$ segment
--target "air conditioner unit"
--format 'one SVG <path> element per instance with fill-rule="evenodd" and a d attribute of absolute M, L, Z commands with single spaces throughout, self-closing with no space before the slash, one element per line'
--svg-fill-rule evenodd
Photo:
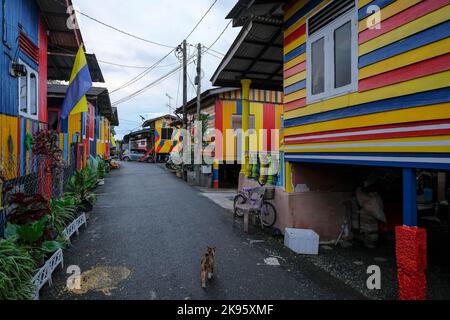
<path fill-rule="evenodd" d="M 10 72 L 12 77 L 17 77 L 15 78 L 22 77 L 23 77 L 27 75 L 27 69 L 25 65 L 18 63 L 14 62 L 11 64 L 11 68 Z"/>

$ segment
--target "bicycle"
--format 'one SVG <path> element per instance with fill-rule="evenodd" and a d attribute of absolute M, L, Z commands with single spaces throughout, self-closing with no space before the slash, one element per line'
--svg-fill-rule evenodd
<path fill-rule="evenodd" d="M 277 220 L 277 212 L 273 204 L 268 200 L 264 199 L 261 206 L 260 210 L 258 211 L 258 215 L 260 220 L 265 227 L 270 227 L 274 226 Z M 234 217 L 244 217 L 244 212 L 238 209 L 238 206 L 247 203 L 251 197 L 252 193 L 256 188 L 243 188 L 241 192 L 234 198 Z"/>

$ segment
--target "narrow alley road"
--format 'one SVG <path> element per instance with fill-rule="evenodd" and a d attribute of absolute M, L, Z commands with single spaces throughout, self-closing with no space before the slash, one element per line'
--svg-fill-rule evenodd
<path fill-rule="evenodd" d="M 357 299 L 361 296 L 319 269 L 307 264 L 291 265 L 288 261 L 280 260 L 281 267 L 265 265 L 264 260 L 277 245 L 268 241 L 255 243 L 250 240 L 264 240 L 264 235 L 255 233 L 245 234 L 240 225 L 233 227 L 232 214 L 201 195 L 197 189 L 189 186 L 159 165 L 132 163 L 124 163 L 119 171 L 112 172 L 105 185 L 97 190 L 99 201 L 91 214 L 87 229 L 82 227 L 80 237 L 74 237 L 72 247 L 65 252 L 65 266 L 78 265 L 83 273 L 95 267 L 127 268 L 130 272 L 129 277 L 111 291 L 92 291 L 82 294 L 69 293 L 65 288 L 68 275 L 61 271 L 55 272 L 53 288 L 42 290 L 42 299 L 197 299 Z M 211 286 L 206 290 L 202 289 L 199 282 L 200 260 L 208 245 L 217 246 L 216 276 Z"/>

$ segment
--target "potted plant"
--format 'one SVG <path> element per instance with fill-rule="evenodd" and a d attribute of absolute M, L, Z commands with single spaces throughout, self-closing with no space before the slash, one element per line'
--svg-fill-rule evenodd
<path fill-rule="evenodd" d="M 106 177 L 110 169 L 110 167 L 108 163 L 104 160 L 100 158 L 99 159 L 97 170 L 97 175 L 99 180 L 99 184 L 102 185 L 104 184 L 104 180 Z"/>
<path fill-rule="evenodd" d="M 93 171 L 91 167 L 87 167 L 77 172 L 69 179 L 68 186 L 70 192 L 69 194 L 73 196 L 79 200 L 81 209 L 85 212 L 90 212 L 93 210 L 93 206 L 96 200 L 96 195 L 92 191 L 97 185 L 97 174 Z"/>

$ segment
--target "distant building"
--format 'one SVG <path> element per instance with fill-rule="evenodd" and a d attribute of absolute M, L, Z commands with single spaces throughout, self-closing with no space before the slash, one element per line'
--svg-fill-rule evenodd
<path fill-rule="evenodd" d="M 147 149 L 152 151 L 153 157 L 157 162 L 164 161 L 168 160 L 170 154 L 180 143 L 180 135 L 177 127 L 171 127 L 172 122 L 176 121 L 178 119 L 174 116 L 170 115 L 166 115 L 160 117 L 148 120 L 144 122 L 143 127 L 148 129 L 151 133 L 151 137 Z"/>
<path fill-rule="evenodd" d="M 203 128 L 206 134 L 205 140 L 211 145 L 215 145 L 214 164 L 211 173 L 211 182 L 206 186 L 217 188 L 230 188 L 238 186 L 239 176 L 241 169 L 240 161 L 242 157 L 242 146 L 241 139 L 233 135 L 233 141 L 227 141 L 227 134 L 242 129 L 242 93 L 240 89 L 232 88 L 218 88 L 205 91 L 201 96 L 201 114 L 207 118 L 207 128 Z M 256 157 L 260 156 L 271 157 L 273 152 L 273 161 L 279 163 L 279 148 L 282 141 L 280 137 L 271 136 L 271 130 L 279 130 L 281 126 L 283 113 L 283 97 L 282 92 L 278 91 L 253 89 L 249 94 L 249 108 L 250 114 L 249 129 L 259 130 L 266 129 L 268 133 L 267 137 L 259 136 L 252 151 L 252 156 Z M 187 103 L 188 129 L 194 134 L 194 122 L 197 118 L 197 97 Z M 274 184 L 279 183 L 279 172 L 275 170 L 271 177 L 264 177 Z M 183 108 L 181 107 L 177 110 L 177 114 L 182 114 Z M 256 163 L 253 172 L 256 176 Z M 274 162 L 272 167 L 277 167 Z"/>

